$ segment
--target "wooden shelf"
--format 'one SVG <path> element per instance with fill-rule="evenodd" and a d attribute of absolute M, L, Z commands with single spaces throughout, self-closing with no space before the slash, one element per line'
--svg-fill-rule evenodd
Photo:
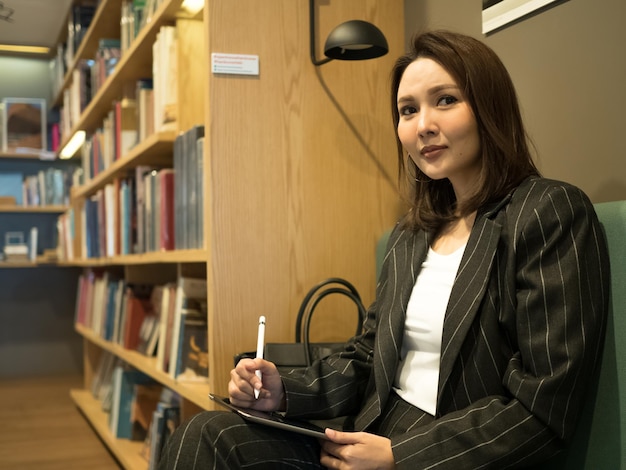
<path fill-rule="evenodd" d="M 149 165 L 157 167 L 168 167 L 172 165 L 172 157 L 173 147 L 176 136 L 175 132 L 171 131 L 169 132 L 160 132 L 152 135 L 132 148 L 128 154 L 116 161 L 110 166 L 84 185 L 73 190 L 72 195 L 73 198 L 83 198 L 93 194 L 107 184 L 111 183 L 114 179 L 123 175 L 129 170 L 141 165 Z"/>
<path fill-rule="evenodd" d="M 202 263 L 206 262 L 208 258 L 208 254 L 206 250 L 199 249 L 189 250 L 179 250 L 152 252 L 137 254 L 124 255 L 106 258 L 96 258 L 80 259 L 59 262 L 60 265 L 70 266 L 93 267 L 106 266 L 129 265 L 169 264 L 183 264 Z"/>
<path fill-rule="evenodd" d="M 180 8 L 183 0 L 164 0 L 157 10 L 148 24 L 143 28 L 117 64 L 114 71 L 107 79 L 82 113 L 79 120 L 71 131 L 61 144 L 60 148 L 64 147 L 78 130 L 92 131 L 100 125 L 103 118 L 111 107 L 111 103 L 121 97 L 124 84 L 129 83 L 148 76 L 152 76 L 152 46 L 162 25 L 173 23 Z M 116 2 L 121 4 L 119 0 L 109 0 L 102 4 L 100 8 L 111 11 L 113 7 L 107 4 Z M 62 90 L 68 87 L 71 80 L 66 77 L 67 82 L 63 85 Z M 92 24 L 99 25 L 102 21 L 95 17 Z M 68 73 L 71 77 L 71 72 L 75 67 L 74 63 Z M 119 18 L 121 5 L 116 11 Z M 105 36 L 94 34 L 98 38 Z M 97 50 L 97 38 L 94 44 Z"/>
<path fill-rule="evenodd" d="M 103 339 L 95 334 L 90 329 L 78 324 L 75 327 L 76 331 L 86 339 L 101 348 L 115 355 L 131 366 L 140 371 L 153 378 L 165 386 L 176 392 L 182 397 L 192 402 L 199 407 L 203 409 L 213 409 L 213 405 L 208 396 L 210 389 L 209 385 L 205 383 L 199 383 L 179 382 L 166 373 L 156 368 L 156 358 L 152 357 L 148 357 L 138 352 L 126 349 L 120 345 L 112 343 Z"/>
<path fill-rule="evenodd" d="M 6 159 L 29 160 L 54 161 L 57 160 L 56 154 L 48 151 L 43 151 L 36 153 L 14 152 L 0 152 L 0 159 Z"/>
<path fill-rule="evenodd" d="M 0 261 L 0 269 L 23 268 L 29 268 L 52 267 L 63 267 L 63 265 L 53 262 L 38 261 L 34 262 L 27 261 L 19 262 L 10 262 Z M 64 267 L 69 267 L 68 265 Z"/>
<path fill-rule="evenodd" d="M 14 205 L 12 206 L 0 206 L 0 213 L 62 213 L 68 210 L 68 206 L 18 206 Z"/>
<path fill-rule="evenodd" d="M 96 432 L 123 466 L 126 470 L 146 470 L 149 464 L 140 454 L 143 447 L 143 441 L 132 441 L 125 439 L 116 439 L 111 433 L 108 426 L 108 414 L 102 411 L 100 402 L 93 397 L 90 391 L 86 390 L 72 389 L 70 395 L 73 401 L 85 416 L 88 421 Z"/>

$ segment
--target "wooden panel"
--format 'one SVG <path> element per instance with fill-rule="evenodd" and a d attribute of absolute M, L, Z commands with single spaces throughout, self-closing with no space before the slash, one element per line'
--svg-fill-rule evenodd
<path fill-rule="evenodd" d="M 333 61 L 317 69 L 309 60 L 308 2 L 291 0 L 243 0 L 236 2 L 208 1 L 205 19 L 209 40 L 208 56 L 211 52 L 257 54 L 260 59 L 260 76 L 209 75 L 207 125 L 211 137 L 206 149 L 210 164 L 206 171 L 212 198 L 206 202 L 210 237 L 209 314 L 212 389 L 224 394 L 234 352 L 254 349 L 257 315 L 267 315 L 267 341 L 292 341 L 295 317 L 300 301 L 310 286 L 330 276 L 345 277 L 355 284 L 368 304 L 373 298 L 375 282 L 375 243 L 385 229 L 393 225 L 400 211 L 395 181 L 396 169 L 395 143 L 389 108 L 388 77 L 395 58 L 403 52 L 403 3 L 399 0 L 349 0 L 321 2 L 319 17 L 320 44 L 333 27 L 352 18 L 371 21 L 382 29 L 390 44 L 390 55 L 375 60 L 352 62 Z M 353 327 L 351 311 L 344 323 L 339 317 L 324 322 L 326 329 L 350 336 Z"/>

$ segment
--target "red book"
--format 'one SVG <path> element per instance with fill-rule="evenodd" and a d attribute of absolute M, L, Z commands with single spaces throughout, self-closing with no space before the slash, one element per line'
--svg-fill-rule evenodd
<path fill-rule="evenodd" d="M 175 248 L 174 231 L 174 169 L 164 169 L 158 172 L 160 194 L 156 197 L 160 199 L 160 235 L 159 233 L 160 244 L 159 248 L 162 250 L 172 250 Z"/>
<path fill-rule="evenodd" d="M 149 296 L 148 298 L 140 296 L 129 287 L 127 290 L 127 302 L 126 323 L 124 327 L 123 346 L 128 349 L 135 350 L 139 344 L 140 340 L 140 330 L 146 316 L 152 314 L 152 308 Z"/>

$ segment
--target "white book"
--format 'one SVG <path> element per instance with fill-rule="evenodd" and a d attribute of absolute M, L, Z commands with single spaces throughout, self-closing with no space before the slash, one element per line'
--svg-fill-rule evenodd
<path fill-rule="evenodd" d="M 106 233 L 105 237 L 106 243 L 106 249 L 105 253 L 107 257 L 111 257 L 115 256 L 115 252 L 116 222 L 117 214 L 115 200 L 115 188 L 113 184 L 108 184 L 104 187 L 105 207 L 105 227 Z"/>
<path fill-rule="evenodd" d="M 175 294 L 175 284 L 170 283 L 165 285 L 162 297 L 162 303 L 160 311 L 159 334 L 157 345 L 157 367 L 159 370 L 166 371 L 166 359 L 169 355 L 166 349 L 168 345 L 168 335 L 171 323 L 170 315 L 173 311 L 170 307 L 171 302 L 173 302 Z"/>
<path fill-rule="evenodd" d="M 30 231 L 29 242 L 29 258 L 33 263 L 36 259 L 37 255 L 38 233 L 38 227 L 32 227 Z"/>

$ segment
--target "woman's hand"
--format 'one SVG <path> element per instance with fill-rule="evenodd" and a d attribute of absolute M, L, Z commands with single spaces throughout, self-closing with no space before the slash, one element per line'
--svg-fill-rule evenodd
<path fill-rule="evenodd" d="M 228 387 L 230 402 L 237 406 L 265 411 L 276 411 L 284 408 L 284 389 L 282 380 L 275 365 L 271 362 L 261 359 L 242 359 L 231 372 L 231 377 Z M 254 391 L 255 389 L 259 391 L 259 398 L 255 400 Z M 262 380 L 255 374 L 258 369 L 262 374 Z"/>
<path fill-rule="evenodd" d="M 395 468 L 395 463 L 391 447 L 391 441 L 387 438 L 364 432 L 341 432 L 326 428 L 325 432 L 330 441 L 321 441 L 321 464 L 327 468 L 332 469 L 386 470 Z"/>

